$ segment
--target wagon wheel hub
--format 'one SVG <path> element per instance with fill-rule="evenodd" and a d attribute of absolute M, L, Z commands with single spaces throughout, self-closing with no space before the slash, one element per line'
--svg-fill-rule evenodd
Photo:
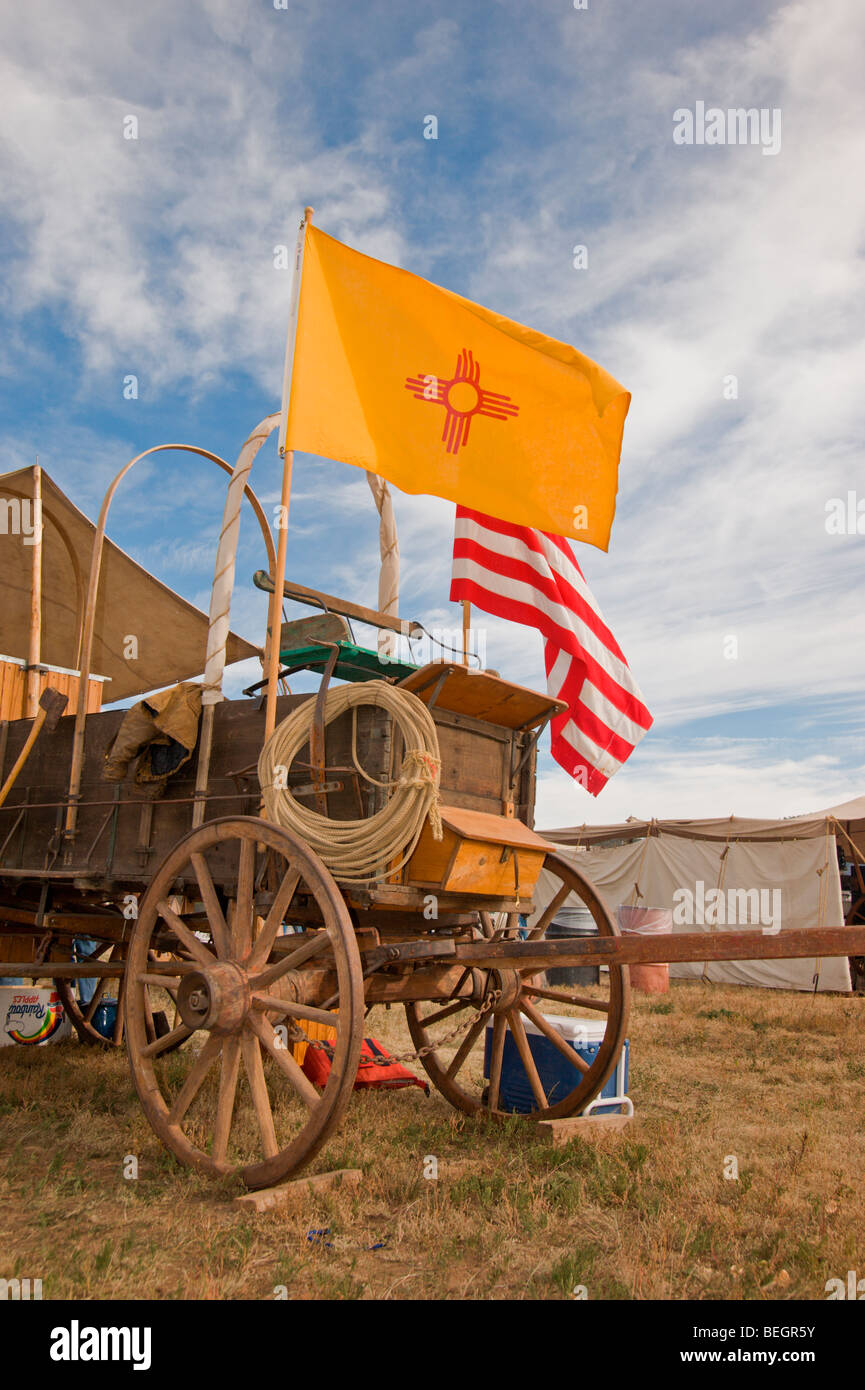
<path fill-rule="evenodd" d="M 236 1032 L 241 1028 L 250 1008 L 250 988 L 246 972 L 236 961 L 223 961 L 183 976 L 178 989 L 177 1006 L 183 1022 L 192 1030 L 205 1029 L 221 1035 Z"/>
<path fill-rule="evenodd" d="M 494 969 L 489 972 L 488 991 L 496 991 L 500 994 L 492 1006 L 491 1011 L 495 1014 L 502 1014 L 514 1007 L 522 992 L 523 981 L 519 973 L 512 969 Z"/>

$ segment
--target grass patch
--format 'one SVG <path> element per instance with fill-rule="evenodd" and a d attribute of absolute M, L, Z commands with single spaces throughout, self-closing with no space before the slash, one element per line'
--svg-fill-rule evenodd
<path fill-rule="evenodd" d="M 589 1299 L 822 1299 L 827 1278 L 865 1267 L 865 1136 L 861 1124 L 865 999 L 766 992 L 682 981 L 664 999 L 636 996 L 629 1029 L 636 1124 L 623 1134 L 552 1148 L 522 1119 L 480 1124 L 418 1090 L 356 1095 L 340 1130 L 309 1171 L 359 1166 L 363 1184 L 255 1218 L 233 1205 L 237 1180 L 214 1183 L 179 1165 L 155 1140 L 132 1091 L 125 1057 L 69 1045 L 0 1052 L 0 1277 L 42 1277 L 46 1298 L 101 1298 L 326 1299 L 569 1299 L 583 1285 Z M 394 1052 L 411 1047 L 400 1010 L 376 1011 L 367 1029 Z M 124 1158 L 138 1157 L 139 1179 L 124 1180 Z M 438 1179 L 424 1177 L 427 1157 L 437 1158 Z M 324 1244 L 307 1241 L 311 1229 L 328 1229 Z M 739 1178 L 727 1177 L 734 1156 Z"/>

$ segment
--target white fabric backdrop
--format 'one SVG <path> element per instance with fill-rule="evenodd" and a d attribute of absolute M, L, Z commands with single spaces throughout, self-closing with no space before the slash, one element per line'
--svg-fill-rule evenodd
<path fill-rule="evenodd" d="M 697 840 L 660 834 L 619 846 L 579 851 L 560 845 L 557 852 L 572 862 L 594 885 L 614 918 L 619 904 L 676 909 L 675 891 L 686 888 L 694 895 L 700 880 L 706 894 L 711 889 L 767 890 L 772 904 L 772 890 L 780 890 L 780 930 L 844 924 L 834 835 L 829 834 L 804 840 L 732 842 Z M 672 978 L 703 978 L 710 981 L 802 990 L 848 991 L 852 988 L 847 957 L 820 959 L 811 958 L 671 964 Z M 759 924 L 743 920 L 716 927 L 698 922 L 673 925 L 676 932 L 758 929 Z M 540 911 L 554 894 L 554 879 L 542 871 L 535 900 Z M 573 894 L 567 905 L 578 901 Z"/>

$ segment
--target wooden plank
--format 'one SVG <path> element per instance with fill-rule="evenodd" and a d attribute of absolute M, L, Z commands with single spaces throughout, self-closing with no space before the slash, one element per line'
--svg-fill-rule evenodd
<path fill-rule="evenodd" d="M 312 1201 L 323 1194 L 342 1188 L 355 1189 L 360 1185 L 363 1175 L 361 1169 L 341 1169 L 294 1180 L 276 1187 L 262 1189 L 234 1198 L 235 1204 L 242 1208 L 260 1213 L 306 1201 Z"/>
<path fill-rule="evenodd" d="M 543 862 L 544 854 L 538 851 L 517 851 L 499 845 L 470 840 L 462 840 L 456 857 L 444 887 L 448 890 L 466 895 L 503 896 L 509 892 L 516 894 L 518 881 L 521 902 L 531 899 Z"/>
<path fill-rule="evenodd" d="M 131 924 L 119 915 L 112 916 L 95 914 L 59 914 L 51 913 L 44 915 L 41 927 L 37 923 L 37 911 L 27 912 L 0 905 L 0 925 L 8 934 L 43 935 L 49 928 L 55 935 L 72 936 L 87 936 L 106 941 L 122 941 L 130 935 Z"/>
<path fill-rule="evenodd" d="M 319 613 L 311 616 L 283 623 L 280 630 L 280 651 L 293 650 L 325 642 L 351 641 L 351 634 L 346 619 L 334 613 Z"/>
<path fill-rule="evenodd" d="M 512 731 L 462 715 L 434 710 L 439 715 L 438 730 L 442 760 L 441 786 L 446 801 L 459 808 L 491 813 L 501 812 L 503 783 L 509 768 Z M 37 742 L 8 804 L 0 810 L 0 843 L 10 829 L 26 791 L 36 808 L 28 810 L 24 871 L 16 873 L 18 835 L 6 856 L 15 877 L 40 877 L 56 827 L 56 807 L 65 801 L 75 719 L 65 716 L 53 734 Z M 153 803 L 152 830 L 148 856 L 140 851 L 140 812 L 148 791 L 127 777 L 118 806 L 111 878 L 131 886 L 147 884 L 153 868 L 191 827 L 194 762 L 169 779 L 165 797 Z M 256 814 L 260 794 L 255 769 L 263 738 L 264 714 L 257 700 L 224 701 L 216 707 L 208 815 Z M 85 867 L 84 861 L 110 810 L 112 787 L 101 779 L 103 761 L 124 716 L 123 710 L 88 715 L 75 864 L 97 883 L 105 878 L 111 827 L 104 829 Z M 378 781 L 388 777 L 389 720 L 381 710 L 359 710 L 358 741 L 363 768 Z M 345 766 L 351 765 L 351 718 L 348 714 L 328 727 L 328 762 Z M 236 881 L 237 865 L 217 846 L 210 860 L 215 887 L 228 890 Z M 328 803 L 336 818 L 358 816 L 353 780 L 346 777 L 344 792 L 332 793 Z M 30 721 L 21 719 L 8 724 L 7 766 L 12 764 L 29 731 Z M 281 696 L 276 703 L 278 721 L 312 696 Z M 523 768 L 517 815 L 527 816 L 532 781 Z M 69 870 L 56 868 L 52 877 L 73 877 Z M 297 767 L 298 780 L 309 781 L 309 771 Z M 191 875 L 187 888 L 197 896 L 197 887 Z M 250 767 L 246 777 L 230 776 Z"/>
<path fill-rule="evenodd" d="M 30 718 L 26 715 L 27 695 L 27 674 L 21 662 L 0 659 L 0 719 L 14 721 Z M 69 697 L 67 713 L 73 716 L 77 707 L 78 675 L 48 668 L 34 673 L 36 700 L 48 686 Z M 87 693 L 87 712 L 91 713 L 100 710 L 104 683 L 101 679 L 89 679 Z"/>
<path fill-rule="evenodd" d="M 397 618 L 292 581 L 284 581 L 283 592 L 285 596 L 300 602 L 308 602 L 317 607 L 323 607 L 337 614 L 363 622 L 375 627 L 394 631 L 406 636 L 422 631 L 421 625 L 413 621 Z M 267 592 L 273 592 L 273 582 L 264 571 L 257 571 L 252 578 L 257 588 Z"/>
<path fill-rule="evenodd" d="M 539 1137 L 551 1142 L 554 1147 L 562 1147 L 575 1138 L 589 1139 L 624 1131 L 633 1123 L 634 1115 L 606 1114 L 599 1114 L 552 1120 L 539 1121 L 536 1126 Z"/>
<path fill-rule="evenodd" d="M 533 727 L 551 715 L 565 710 L 566 704 L 535 691 L 470 668 L 443 661 L 428 664 L 400 682 L 400 687 L 414 692 L 426 703 L 431 699 L 440 675 L 447 672 L 447 677 L 437 697 L 436 706 L 512 729 Z"/>
<path fill-rule="evenodd" d="M 511 941 L 455 944 L 454 956 L 464 964 L 492 970 L 504 963 L 515 968 L 539 971 L 558 966 L 734 960 L 822 958 L 865 954 L 865 926 L 786 930 L 773 935 L 755 930 L 675 933 L 669 935 L 602 937 L 547 941 Z"/>
<path fill-rule="evenodd" d="M 0 977 L 21 976 L 32 979 L 44 978 L 62 978 L 66 979 L 87 978 L 122 978 L 126 967 L 121 963 L 116 965 L 98 963 L 82 963 L 72 964 L 64 962 L 45 961 L 41 963 L 32 963 L 9 961 L 0 961 Z"/>
<path fill-rule="evenodd" d="M 441 839 L 436 841 L 429 826 L 425 824 L 417 845 L 406 869 L 406 877 L 413 882 L 436 889 L 443 883 L 450 867 L 458 840 L 450 830 L 445 829 Z"/>
<path fill-rule="evenodd" d="M 443 728 L 463 731 L 479 735 L 485 739 L 509 745 L 516 734 L 520 736 L 519 732 L 476 718 L 444 709 L 436 703 L 432 709 L 433 720 L 439 731 Z"/>
<path fill-rule="evenodd" d="M 32 935 L 23 935 L 16 937 L 0 935 L 0 955 L 4 956 L 9 961 L 17 959 L 23 962 L 32 962 L 35 954 L 36 938 Z"/>
<path fill-rule="evenodd" d="M 377 884 L 369 892 L 363 893 L 356 890 L 347 895 L 348 904 L 364 909 L 372 905 L 383 908 L 416 909 L 421 912 L 426 905 L 426 890 L 408 885 Z M 525 901 L 519 901 L 511 894 L 506 896 L 484 899 L 483 908 L 488 912 L 528 911 Z M 438 897 L 438 910 L 440 915 L 451 911 L 464 912 L 468 905 L 464 894 L 440 893 Z"/>
<path fill-rule="evenodd" d="M 443 823 L 455 831 L 462 837 L 499 845 L 541 850 L 545 853 L 556 851 L 557 847 L 546 841 L 522 822 L 510 817 L 442 805 L 440 809 Z"/>
<path fill-rule="evenodd" d="M 488 736 L 484 732 L 437 723 L 441 764 L 440 789 L 445 802 L 456 805 L 465 805 L 466 796 L 480 797 L 477 809 L 492 812 L 501 811 L 502 783 L 510 759 L 510 741 Z"/>

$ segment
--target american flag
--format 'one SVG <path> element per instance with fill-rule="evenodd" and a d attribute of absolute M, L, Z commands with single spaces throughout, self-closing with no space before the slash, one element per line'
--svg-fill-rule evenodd
<path fill-rule="evenodd" d="M 604 619 L 565 538 L 503 521 L 457 506 L 450 600 L 467 600 L 495 616 L 537 628 L 544 635 L 548 694 L 566 702 L 569 708 L 551 721 L 551 752 L 558 763 L 594 796 L 623 764 L 653 722 L 623 654 Z"/>

